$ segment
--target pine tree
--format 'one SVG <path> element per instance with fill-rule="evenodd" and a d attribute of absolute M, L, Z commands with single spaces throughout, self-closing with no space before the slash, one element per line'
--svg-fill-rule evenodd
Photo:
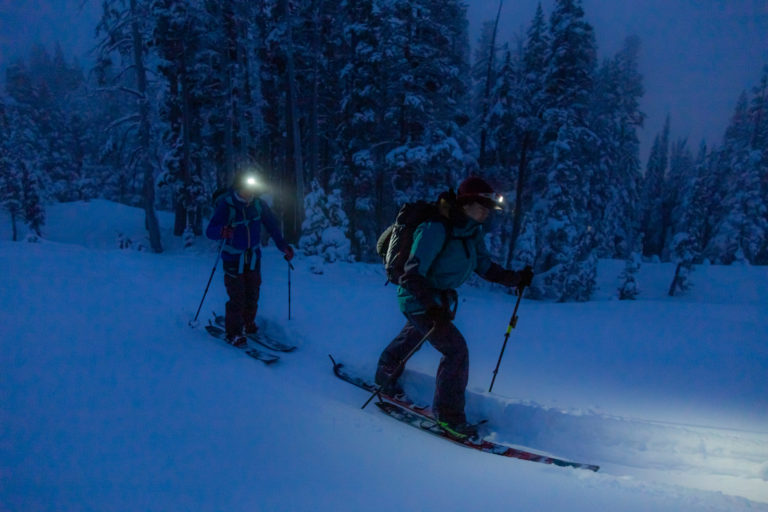
<path fill-rule="evenodd" d="M 664 206 L 664 200 L 665 184 L 668 166 L 670 120 L 668 115 L 662 132 L 655 137 L 650 154 L 642 186 L 642 200 L 641 229 L 643 237 L 643 253 L 645 257 L 655 256 L 660 257 L 664 246 L 664 240 L 666 229 L 664 222 L 665 217 Z"/>
<path fill-rule="evenodd" d="M 540 222 L 537 239 L 542 245 L 536 263 L 536 272 L 544 277 L 541 282 L 547 285 L 539 289 L 541 296 L 561 300 L 586 300 L 592 292 L 597 259 L 592 244 L 594 240 L 588 211 L 589 185 L 594 171 L 588 148 L 594 146 L 593 135 L 586 123 L 592 91 L 596 57 L 596 49 L 592 27 L 583 19 L 584 13 L 578 0 L 558 0 L 549 22 L 551 43 L 545 76 L 546 107 L 542 132 L 543 162 L 548 171 L 543 181 L 546 185 L 540 200 L 534 207 Z"/>
<path fill-rule="evenodd" d="M 495 152 L 494 162 L 499 168 L 496 180 L 513 199 L 510 203 L 513 207 L 511 218 L 507 218 L 503 230 L 508 236 L 503 242 L 508 245 L 506 262 L 508 266 L 515 254 L 523 220 L 531 210 L 534 198 L 542 195 L 546 185 L 542 163 L 543 147 L 539 140 L 546 101 L 544 82 L 548 56 L 549 36 L 543 11 L 540 4 L 527 32 L 526 44 L 517 52 L 507 51 L 493 91 L 491 112 L 489 118 L 489 145 Z"/>
<path fill-rule="evenodd" d="M 24 221 L 31 231 L 33 239 L 42 236 L 41 229 L 45 222 L 45 213 L 43 205 L 47 198 L 45 174 L 38 151 L 39 145 L 37 137 L 36 120 L 30 112 L 29 105 L 20 104 L 8 105 L 0 102 L 0 172 L 0 204 L 10 213 L 12 228 L 12 237 L 15 242 L 21 238 L 17 221 Z"/>
<path fill-rule="evenodd" d="M 18 222 L 22 209 L 21 203 L 22 197 L 22 190 L 21 175 L 19 167 L 19 152 L 21 148 L 18 144 L 18 139 L 13 130 L 18 125 L 15 121 L 12 108 L 7 107 L 0 97 L 0 205 L 9 213 L 12 233 L 12 241 L 19 240 Z"/>
<path fill-rule="evenodd" d="M 590 124 L 598 137 L 595 172 L 592 178 L 590 208 L 594 226 L 598 254 L 602 257 L 617 258 L 627 258 L 638 243 L 640 162 L 637 129 L 642 126 L 645 115 L 639 110 L 639 100 L 643 94 L 642 78 L 638 71 L 639 39 L 632 37 L 626 40 L 623 47 L 614 57 L 603 64 L 597 75 Z"/>
<path fill-rule="evenodd" d="M 707 256 L 717 262 L 728 263 L 739 261 L 758 263 L 763 262 L 768 241 L 768 205 L 766 199 L 766 181 L 768 174 L 768 159 L 765 146 L 765 112 L 768 105 L 768 71 L 754 91 L 751 106 L 745 93 L 739 99 L 736 110 L 726 134 L 718 164 L 725 179 L 723 184 L 721 217 L 705 250 Z"/>
<path fill-rule="evenodd" d="M 163 98 L 159 110 L 159 118 L 163 121 L 162 134 L 165 152 L 162 159 L 163 169 L 158 181 L 161 187 L 169 187 L 172 191 L 175 214 L 174 235 L 184 237 L 187 246 L 190 237 L 201 233 L 201 208 L 206 201 L 193 192 L 200 182 L 203 171 L 202 162 L 214 160 L 213 152 L 202 141 L 204 107 L 211 103 L 210 98 L 223 97 L 214 85 L 222 79 L 213 70 L 213 45 L 206 47 L 203 42 L 204 36 L 213 26 L 200 2 L 179 2 L 175 0 L 154 0 L 151 5 L 152 22 L 154 26 L 152 43 L 161 59 L 158 68 L 165 82 Z"/>
<path fill-rule="evenodd" d="M 487 161 L 486 152 L 488 148 L 489 115 L 491 111 L 493 87 L 496 81 L 497 69 L 497 54 L 498 50 L 497 39 L 498 27 L 504 0 L 499 0 L 499 5 L 495 21 L 484 23 L 482 29 L 472 73 L 472 77 L 476 82 L 477 91 L 475 92 L 476 102 L 478 106 L 479 116 L 477 124 L 479 124 L 479 153 L 478 160 L 481 168 L 485 167 Z"/>
<path fill-rule="evenodd" d="M 694 251 L 696 255 L 695 261 L 700 261 L 703 249 L 710 239 L 713 227 L 710 223 L 711 213 L 713 207 L 712 199 L 716 185 L 713 179 L 712 166 L 712 160 L 709 156 L 706 143 L 702 141 L 699 147 L 699 151 L 692 164 L 692 172 L 689 180 L 684 184 L 680 193 L 681 199 L 678 209 L 674 213 L 673 238 L 678 232 L 688 232 L 695 242 Z"/>
<path fill-rule="evenodd" d="M 394 56 L 389 73 L 397 78 L 391 87 L 390 106 L 385 116 L 397 124 L 397 146 L 387 154 L 387 171 L 394 175 L 395 193 L 398 203 L 420 196 L 435 197 L 449 184 L 457 183 L 464 176 L 465 154 L 460 142 L 461 128 L 470 118 L 464 108 L 468 88 L 464 79 L 469 73 L 466 6 L 457 0 L 421 0 L 414 2 L 395 0 L 389 22 L 393 37 L 388 40 Z"/>
<path fill-rule="evenodd" d="M 84 82 L 82 71 L 79 67 L 67 63 L 61 48 L 57 44 L 53 57 L 42 45 L 34 45 L 30 53 L 29 63 L 18 61 L 9 67 L 6 74 L 6 89 L 22 115 L 29 121 L 29 127 L 34 133 L 29 142 L 34 149 L 36 164 L 40 172 L 40 185 L 45 191 L 45 195 L 59 201 L 68 201 L 82 198 L 89 191 L 83 190 L 86 145 L 89 137 L 88 127 L 81 117 L 88 112 L 75 102 L 81 94 Z"/>
<path fill-rule="evenodd" d="M 517 239 L 509 266 L 516 268 L 522 268 L 526 266 L 534 267 L 536 256 L 536 225 L 528 215 L 522 224 L 522 230 L 520 235 Z"/>
<path fill-rule="evenodd" d="M 358 260 L 371 261 L 375 255 L 370 249 L 385 221 L 391 215 L 393 207 L 385 202 L 384 197 L 392 195 L 392 189 L 385 178 L 382 166 L 387 140 L 392 138 L 394 132 L 385 120 L 387 88 L 381 77 L 387 74 L 388 58 L 385 51 L 383 22 L 377 2 L 370 0 L 351 0 L 341 3 L 346 22 L 341 39 L 341 53 L 344 57 L 344 67 L 339 70 L 340 76 L 341 94 L 336 135 L 336 146 L 339 152 L 336 171 L 331 180 L 331 185 L 341 190 L 345 211 L 349 212 L 349 225 L 352 251 Z"/>

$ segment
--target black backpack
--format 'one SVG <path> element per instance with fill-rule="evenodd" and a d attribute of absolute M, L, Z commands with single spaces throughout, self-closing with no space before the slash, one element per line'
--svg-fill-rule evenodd
<path fill-rule="evenodd" d="M 418 225 L 427 221 L 440 221 L 446 229 L 446 239 L 443 245 L 442 252 L 450 237 L 447 236 L 450 231 L 447 218 L 441 215 L 439 207 L 437 203 L 420 200 L 412 203 L 405 203 L 399 210 L 394 223 L 389 226 L 379 237 L 376 246 L 378 255 L 382 258 L 388 282 L 399 284 L 400 277 L 404 274 L 404 265 L 410 254 L 414 231 Z"/>

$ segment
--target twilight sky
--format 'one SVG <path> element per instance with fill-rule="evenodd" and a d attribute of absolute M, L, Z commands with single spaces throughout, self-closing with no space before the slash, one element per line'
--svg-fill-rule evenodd
<path fill-rule="evenodd" d="M 587 20 L 595 29 L 600 60 L 614 54 L 627 36 L 634 34 L 641 38 L 640 69 L 644 77 L 645 95 L 640 105 L 648 117 L 641 135 L 643 165 L 653 137 L 660 131 L 666 114 L 671 113 L 672 138 L 687 137 L 694 151 L 703 137 L 711 144 L 719 143 L 740 92 L 756 85 L 763 65 L 768 65 L 768 0 L 582 0 Z M 29 45 L 38 40 L 49 46 L 59 40 L 67 55 L 78 55 L 87 63 L 87 53 L 94 43 L 95 26 L 100 12 L 100 0 L 0 0 L 0 69 L 18 54 L 26 56 Z M 504 0 L 500 35 L 502 41 L 511 41 L 516 35 L 524 33 L 540 0 Z M 476 43 L 481 22 L 495 18 L 499 0 L 468 0 L 472 45 Z M 553 0 L 541 0 L 547 18 L 552 10 Z"/>

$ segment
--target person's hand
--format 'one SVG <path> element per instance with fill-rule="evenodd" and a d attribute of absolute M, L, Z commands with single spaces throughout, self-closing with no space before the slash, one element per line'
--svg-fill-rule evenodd
<path fill-rule="evenodd" d="M 231 239 L 234 235 L 234 228 L 230 225 L 222 227 L 220 234 L 221 239 Z"/>
<path fill-rule="evenodd" d="M 519 288 L 527 287 L 531 285 L 534 274 L 533 270 L 531 266 L 527 266 L 522 270 L 520 272 L 520 280 L 518 286 Z"/>
<path fill-rule="evenodd" d="M 289 245 L 287 245 L 285 249 L 283 251 L 285 260 L 290 262 L 293 258 L 295 254 L 294 249 Z"/>
<path fill-rule="evenodd" d="M 449 310 L 444 307 L 436 305 L 432 305 L 427 308 L 425 313 L 426 317 L 436 324 L 441 324 L 450 322 L 452 320 L 452 316 Z"/>

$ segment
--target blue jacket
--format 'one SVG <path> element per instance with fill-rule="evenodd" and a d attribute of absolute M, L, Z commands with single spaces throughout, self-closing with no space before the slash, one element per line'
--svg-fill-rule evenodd
<path fill-rule="evenodd" d="M 261 256 L 260 242 L 262 223 L 278 248 L 283 252 L 288 246 L 280 230 L 278 221 L 266 202 L 257 197 L 249 203 L 244 202 L 231 188 L 217 203 L 214 212 L 206 230 L 208 238 L 216 240 L 221 239 L 221 231 L 224 226 L 232 226 L 234 230 L 233 237 L 224 244 L 221 255 L 223 261 L 228 262 L 240 261 L 239 272 L 242 273 L 246 259 L 250 260 L 250 268 L 254 269 Z"/>

